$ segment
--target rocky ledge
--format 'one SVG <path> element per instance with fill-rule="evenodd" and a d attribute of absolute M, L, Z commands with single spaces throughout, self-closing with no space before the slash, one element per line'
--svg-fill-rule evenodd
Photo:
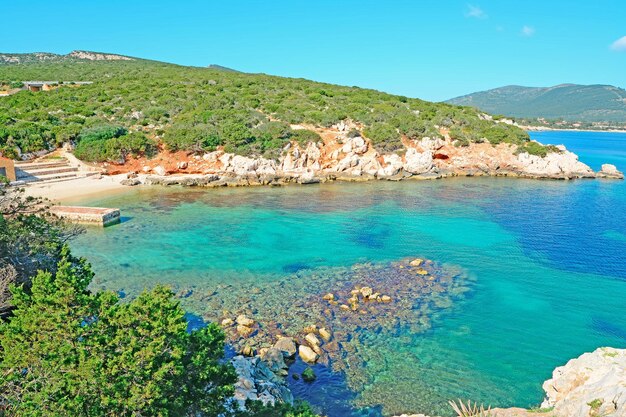
<path fill-rule="evenodd" d="M 552 378 L 544 382 L 543 388 L 546 393 L 546 397 L 539 409 L 527 410 L 519 408 L 495 409 L 490 411 L 489 417 L 535 417 L 539 416 L 562 417 L 626 417 L 626 349 L 619 349 L 604 347 L 571 360 L 566 365 L 556 368 L 553 372 Z M 405 415 L 395 417 L 428 417 L 422 414 Z"/>
<path fill-rule="evenodd" d="M 548 179 L 600 178 L 624 178 L 614 165 L 603 165 L 602 170 L 596 173 L 562 145 L 548 148 L 545 156 L 532 155 L 511 144 L 472 143 L 467 146 L 460 146 L 443 130 L 441 138 L 424 138 L 420 140 L 410 140 L 404 137 L 402 149 L 387 153 L 377 150 L 370 140 L 361 135 L 358 124 L 342 123 L 327 129 L 319 129 L 308 126 L 291 126 L 295 129 L 304 128 L 314 130 L 320 135 L 321 141 L 302 144 L 293 142 L 286 145 L 277 160 L 236 155 L 219 150 L 201 155 L 173 154 L 162 154 L 160 158 L 132 161 L 124 166 L 108 166 L 109 173 L 128 172 L 132 167 L 148 184 L 206 186 L 280 185 L 287 183 L 297 183 L 306 184 L 337 180 L 354 181 L 374 180 L 432 179 L 456 176 L 501 176 Z"/>

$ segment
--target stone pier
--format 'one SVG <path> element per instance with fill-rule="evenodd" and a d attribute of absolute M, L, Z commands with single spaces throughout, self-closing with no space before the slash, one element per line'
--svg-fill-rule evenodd
<path fill-rule="evenodd" d="M 92 225 L 96 225 L 104 227 L 121 222 L 120 221 L 120 210 L 111 208 L 86 207 L 70 206 L 54 206 L 50 208 L 50 212 L 60 218 L 73 222 Z"/>

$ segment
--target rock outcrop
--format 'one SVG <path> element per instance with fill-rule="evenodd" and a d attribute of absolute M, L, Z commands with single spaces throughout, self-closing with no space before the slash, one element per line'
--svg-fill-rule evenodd
<path fill-rule="evenodd" d="M 492 409 L 489 415 L 495 417 L 626 417 L 626 349 L 619 349 L 604 347 L 571 360 L 565 365 L 554 369 L 552 378 L 544 382 L 543 388 L 547 396 L 541 405 L 540 409 L 528 410 L 520 408 Z M 408 415 L 404 414 L 396 417 L 429 417 L 422 414 Z"/>
<path fill-rule="evenodd" d="M 266 404 L 284 403 L 293 404 L 293 396 L 285 381 L 274 373 L 263 360 L 258 357 L 251 358 L 242 356 L 236 356 L 231 361 L 238 376 L 238 380 L 235 385 L 235 391 L 234 398 L 239 404 L 242 409 L 244 407 L 246 400 L 260 401 Z"/>
<path fill-rule="evenodd" d="M 546 393 L 546 399 L 542 404 L 542 408 L 553 408 L 552 413 L 557 417 L 567 417 L 571 416 L 590 417 L 598 416 L 615 417 L 621 417 L 626 416 L 626 350 L 605 347 L 590 353 L 586 353 L 575 359 L 570 360 L 567 364 L 554 370 L 552 378 L 544 382 L 543 387 Z"/>
<path fill-rule="evenodd" d="M 579 161 L 577 156 L 562 146 L 554 147 L 543 157 L 519 151 L 516 145 L 506 144 L 472 143 L 467 146 L 456 146 L 451 138 L 444 132 L 442 138 L 426 137 L 420 140 L 403 139 L 404 149 L 386 153 L 378 151 L 369 140 L 359 134 L 357 126 L 345 123 L 328 129 L 315 129 L 320 135 L 322 140 L 304 145 L 295 142 L 289 143 L 283 148 L 278 160 L 229 154 L 221 150 L 194 156 L 187 160 L 180 160 L 180 155 L 161 158 L 158 166 L 149 167 L 150 161 L 146 161 L 139 170 L 156 173 L 145 180 L 148 184 L 204 186 L 212 187 L 223 186 L 278 185 L 290 183 L 308 184 L 335 180 L 354 181 L 372 180 L 430 179 L 454 176 L 504 176 L 555 179 L 596 178 L 624 178 L 615 166 L 606 164 L 597 174 L 587 165 Z"/>
<path fill-rule="evenodd" d="M 601 166 L 601 170 L 597 173 L 597 177 L 599 178 L 620 179 L 624 179 L 624 175 L 622 172 L 618 171 L 615 165 L 609 164 L 604 164 Z"/>

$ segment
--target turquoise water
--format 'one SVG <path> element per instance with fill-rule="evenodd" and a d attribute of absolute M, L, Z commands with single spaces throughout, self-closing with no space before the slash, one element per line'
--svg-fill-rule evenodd
<path fill-rule="evenodd" d="M 462 268 L 472 279 L 468 295 L 434 317 L 429 332 L 397 335 L 367 335 L 368 362 L 364 365 L 369 379 L 356 396 L 335 387 L 343 378 L 325 372 L 311 390 L 295 384 L 296 393 L 320 406 L 331 416 L 345 415 L 352 406 L 355 413 L 445 412 L 448 398 L 467 398 L 497 406 L 534 406 L 542 400 L 541 385 L 555 367 L 584 352 L 605 345 L 626 348 L 626 183 L 606 180 L 550 181 L 497 178 L 467 178 L 436 181 L 376 182 L 360 184 L 329 184 L 275 188 L 209 189 L 149 188 L 87 201 L 91 205 L 120 207 L 125 218 L 122 224 L 102 230 L 93 229 L 73 243 L 73 251 L 90 259 L 98 276 L 94 287 L 111 289 L 132 295 L 158 282 L 170 283 L 176 291 L 194 287 L 194 294 L 228 283 L 232 291 L 252 285 L 262 288 L 280 279 L 286 300 L 302 288 L 303 272 L 329 267 L 348 267 L 356 263 L 391 261 L 410 256 L 425 257 Z M 566 145 L 595 169 L 607 161 L 626 171 L 626 134 L 575 132 L 545 132 L 532 135 L 542 142 Z M 185 301 L 190 309 L 201 315 L 208 313 L 201 298 Z M 333 403 L 322 401 L 320 392 L 333 384 Z M 372 406 L 371 411 L 356 410 L 359 406 Z"/>

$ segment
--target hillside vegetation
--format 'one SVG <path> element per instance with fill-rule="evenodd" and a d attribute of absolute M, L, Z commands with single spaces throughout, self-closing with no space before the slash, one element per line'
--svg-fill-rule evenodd
<path fill-rule="evenodd" d="M 153 152 L 156 145 L 161 143 L 170 150 L 207 151 L 223 146 L 226 151 L 244 155 L 262 155 L 276 159 L 286 143 L 294 140 L 304 142 L 320 139 L 314 131 L 294 130 L 289 125 L 300 124 L 324 127 L 349 119 L 363 127 L 363 132 L 381 152 L 402 149 L 401 138 L 416 139 L 441 135 L 441 129 L 447 129 L 460 146 L 487 140 L 494 144 L 504 142 L 525 145 L 530 138 L 519 128 L 487 120 L 475 109 L 425 101 L 354 87 L 344 87 L 305 80 L 235 72 L 212 68 L 189 67 L 144 60 L 91 60 L 74 57 L 43 59 L 22 56 L 19 64 L 0 64 L 0 83 L 8 85 L 27 80 L 53 80 L 66 82 L 59 88 L 45 92 L 23 91 L 0 99 L 0 151 L 9 156 L 50 148 L 67 141 L 76 142 L 79 156 L 87 160 L 104 160 L 119 161 L 129 154 Z M 72 86 L 69 81 L 93 81 L 92 85 Z"/>
<path fill-rule="evenodd" d="M 507 115 L 512 117 L 529 118 L 561 119 L 569 121 L 592 122 L 626 122 L 626 90 L 608 85 L 584 85 L 565 84 L 547 88 L 539 87 L 508 86 L 471 94 L 451 99 L 447 103 L 474 107 L 490 113 Z"/>

